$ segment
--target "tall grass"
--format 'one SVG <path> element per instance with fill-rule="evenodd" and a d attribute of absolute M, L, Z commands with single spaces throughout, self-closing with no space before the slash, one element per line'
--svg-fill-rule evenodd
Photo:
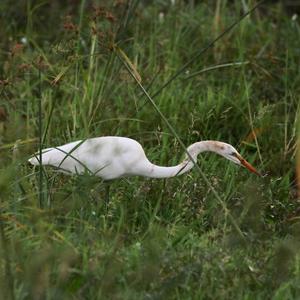
<path fill-rule="evenodd" d="M 297 114 L 299 107 L 298 41 L 300 32 L 298 20 L 288 15 L 280 4 L 265 5 L 255 11 L 224 36 L 211 48 L 195 59 L 164 88 L 159 90 L 172 76 L 251 7 L 255 5 L 254 1 L 203 3 L 161 1 L 155 4 L 130 0 L 127 5 L 95 0 L 95 8 L 86 0 L 66 7 L 59 1 L 17 3 L 14 9 L 7 0 L 0 3 L 1 18 L 1 79 L 0 131 L 1 137 L 0 214 L 1 297 L 5 299 L 288 299 L 299 298 L 299 218 L 295 171 Z M 219 139 L 235 145 L 247 159 L 268 175 L 260 179 L 212 154 L 204 154 L 199 161 L 199 168 L 186 175 L 165 180 L 138 178 L 121 179 L 113 182 L 109 206 L 104 205 L 105 186 L 101 180 L 87 176 L 67 177 L 50 169 L 33 169 L 26 164 L 28 157 L 39 149 L 39 137 L 43 147 L 55 146 L 74 140 L 103 135 L 120 135 L 134 138 L 142 143 L 150 160 L 161 165 L 177 164 L 183 153 L 183 147 L 202 139 Z M 38 180 L 43 176 L 43 184 Z"/>

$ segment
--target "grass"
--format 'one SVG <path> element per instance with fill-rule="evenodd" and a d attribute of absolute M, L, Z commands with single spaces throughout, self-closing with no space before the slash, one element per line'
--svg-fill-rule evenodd
<path fill-rule="evenodd" d="M 1 1 L 1 39 L 0 166 L 0 246 L 0 290 L 2 299 L 296 299 L 300 297 L 299 213 L 295 182 L 297 126 L 299 110 L 299 21 L 286 13 L 280 4 L 266 4 L 254 12 L 197 59 L 157 95 L 161 86 L 197 53 L 219 35 L 245 11 L 254 5 L 254 1 L 187 4 L 177 1 L 175 6 L 164 0 L 155 4 L 131 1 L 129 6 L 96 0 L 94 9 L 84 0 L 66 6 L 59 1 L 20 1 L 13 8 L 8 1 Z M 45 148 L 84 138 L 103 135 L 120 135 L 134 138 L 141 142 L 150 160 L 161 165 L 177 164 L 183 153 L 181 142 L 186 146 L 202 139 L 223 140 L 236 146 L 245 157 L 268 177 L 259 178 L 212 154 L 205 154 L 199 160 L 199 168 L 186 175 L 165 180 L 153 180 L 133 177 L 112 182 L 109 207 L 104 206 L 105 184 L 96 178 L 86 176 L 68 177 L 49 169 L 32 169 L 26 162 L 30 155 L 39 149 L 39 138 Z M 145 96 L 146 92 L 152 97 L 157 109 Z"/>

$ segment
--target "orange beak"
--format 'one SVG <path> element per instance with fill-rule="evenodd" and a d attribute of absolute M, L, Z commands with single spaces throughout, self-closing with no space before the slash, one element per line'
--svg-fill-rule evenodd
<path fill-rule="evenodd" d="M 240 161 L 243 166 L 247 168 L 250 172 L 254 173 L 259 176 L 262 176 L 255 168 L 240 155 L 237 154 L 236 156 Z"/>

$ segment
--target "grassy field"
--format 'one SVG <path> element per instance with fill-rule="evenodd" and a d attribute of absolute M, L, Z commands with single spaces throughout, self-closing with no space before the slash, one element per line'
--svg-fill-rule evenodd
<path fill-rule="evenodd" d="M 0 167 L 0 299 L 276 299 L 300 299 L 300 219 L 295 170 L 296 166 L 297 114 L 299 110 L 300 75 L 299 20 L 296 15 L 287 13 L 279 3 L 262 5 L 197 58 L 163 89 L 163 85 L 191 59 L 254 5 L 255 1 L 185 1 L 128 1 L 93 1 L 50 1 L 15 1 L 1 0 L 0 5 L 0 75 Z M 185 175 L 165 180 L 132 177 L 112 182 L 110 204 L 105 206 L 105 184 L 99 179 L 87 176 L 68 177 L 48 168 L 42 170 L 28 166 L 27 159 L 39 149 L 39 140 L 45 148 L 84 138 L 106 135 L 130 136 L 142 144 L 149 159 L 157 164 L 170 166 L 179 163 L 184 152 L 180 140 L 186 146 L 199 140 L 214 139 L 231 143 L 267 177 L 260 178 L 213 154 L 204 154 L 199 160 L 199 168 Z M 151 95 L 157 107 L 146 97 L 141 86 Z"/>

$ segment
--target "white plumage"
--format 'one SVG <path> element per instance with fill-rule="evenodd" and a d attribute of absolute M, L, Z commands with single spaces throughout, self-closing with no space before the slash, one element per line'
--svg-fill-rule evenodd
<path fill-rule="evenodd" d="M 185 159 L 178 165 L 170 167 L 164 167 L 155 165 L 148 160 L 142 147 L 137 141 L 126 137 L 107 136 L 88 139 L 69 143 L 61 146 L 44 149 L 42 152 L 42 165 L 48 165 L 58 168 L 62 172 L 70 174 L 82 174 L 86 172 L 93 175 L 98 176 L 105 180 L 109 180 L 125 176 L 137 175 L 154 178 L 165 178 L 183 174 L 191 169 L 194 165 L 190 158 L 186 155 Z M 239 165 L 243 165 L 252 172 L 259 174 L 250 164 L 243 159 L 233 146 L 222 142 L 214 141 L 202 141 L 193 144 L 186 149 L 196 163 L 198 154 L 205 151 L 209 151 L 217 153 Z M 39 165 L 39 153 L 28 160 L 33 165 Z"/>

